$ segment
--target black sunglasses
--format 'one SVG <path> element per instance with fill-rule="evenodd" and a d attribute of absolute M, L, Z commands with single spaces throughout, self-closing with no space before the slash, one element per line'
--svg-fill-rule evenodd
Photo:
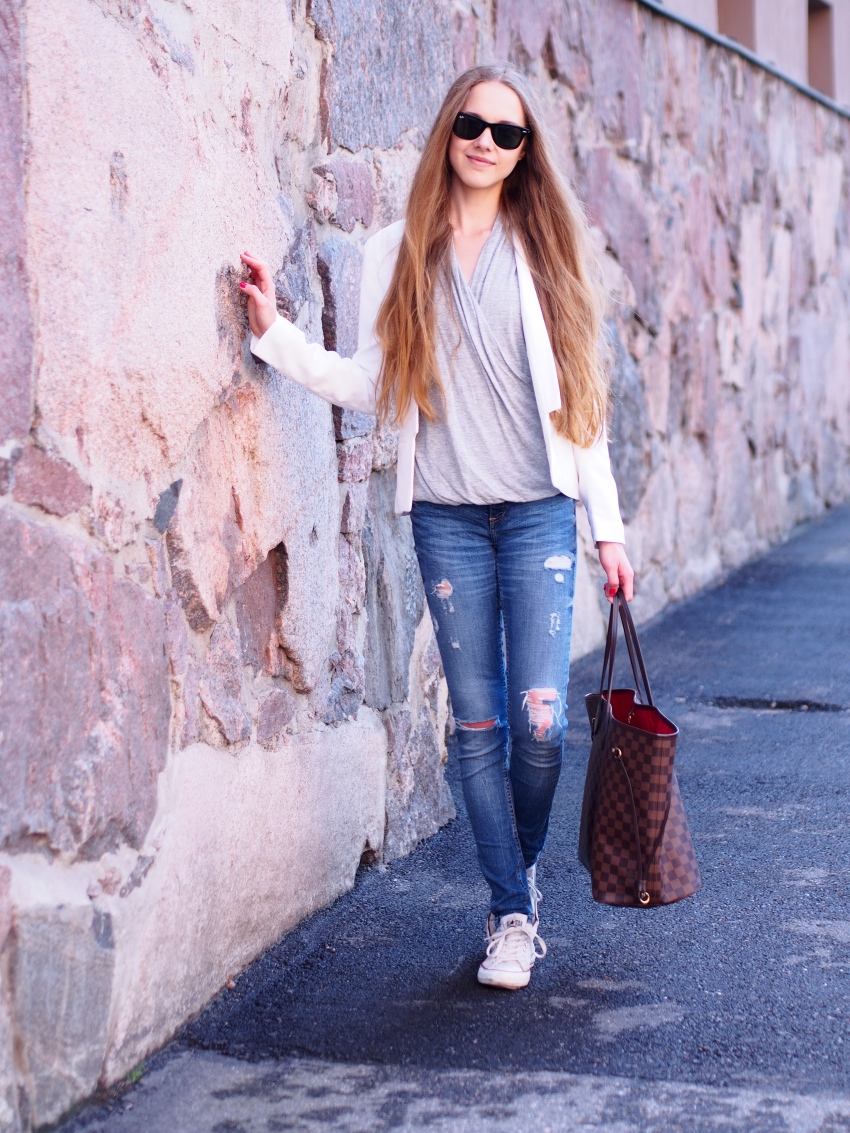
<path fill-rule="evenodd" d="M 453 134 L 464 140 L 471 140 L 479 137 L 489 127 L 494 144 L 499 148 L 506 150 L 513 150 L 518 148 L 525 137 L 531 134 L 531 129 L 512 124 L 500 123 L 490 123 L 473 114 L 461 112 L 457 116 L 453 125 Z"/>

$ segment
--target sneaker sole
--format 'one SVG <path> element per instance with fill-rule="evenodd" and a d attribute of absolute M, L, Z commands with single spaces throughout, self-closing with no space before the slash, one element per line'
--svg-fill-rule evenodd
<path fill-rule="evenodd" d="M 521 972 L 508 972 L 489 969 L 479 966 L 477 978 L 480 984 L 487 986 L 497 987 L 507 990 L 518 990 L 527 986 L 530 981 L 531 971 Z"/>

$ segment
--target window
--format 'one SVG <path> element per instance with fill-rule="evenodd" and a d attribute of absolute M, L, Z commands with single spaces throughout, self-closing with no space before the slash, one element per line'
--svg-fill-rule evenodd
<path fill-rule="evenodd" d="M 755 0 L 718 0 L 718 26 L 720 33 L 738 42 L 743 46 L 754 51 L 756 47 L 755 12 Z"/>
<path fill-rule="evenodd" d="M 830 97 L 835 97 L 834 38 L 834 14 L 832 4 L 822 0 L 808 0 L 808 84 Z"/>

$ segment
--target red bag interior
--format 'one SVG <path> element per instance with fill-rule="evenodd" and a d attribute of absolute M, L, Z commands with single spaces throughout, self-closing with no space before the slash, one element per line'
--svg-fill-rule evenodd
<path fill-rule="evenodd" d="M 657 735 L 673 735 L 677 733 L 677 728 L 660 713 L 657 708 L 635 702 L 636 692 L 631 689 L 612 690 L 611 698 L 612 714 L 617 721 Z"/>

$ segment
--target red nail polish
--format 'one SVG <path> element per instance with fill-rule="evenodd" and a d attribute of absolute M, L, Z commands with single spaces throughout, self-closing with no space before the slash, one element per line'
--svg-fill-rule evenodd
<path fill-rule="evenodd" d="M 244 282 L 240 282 L 239 285 L 240 288 L 245 289 L 246 287 L 246 283 Z"/>

